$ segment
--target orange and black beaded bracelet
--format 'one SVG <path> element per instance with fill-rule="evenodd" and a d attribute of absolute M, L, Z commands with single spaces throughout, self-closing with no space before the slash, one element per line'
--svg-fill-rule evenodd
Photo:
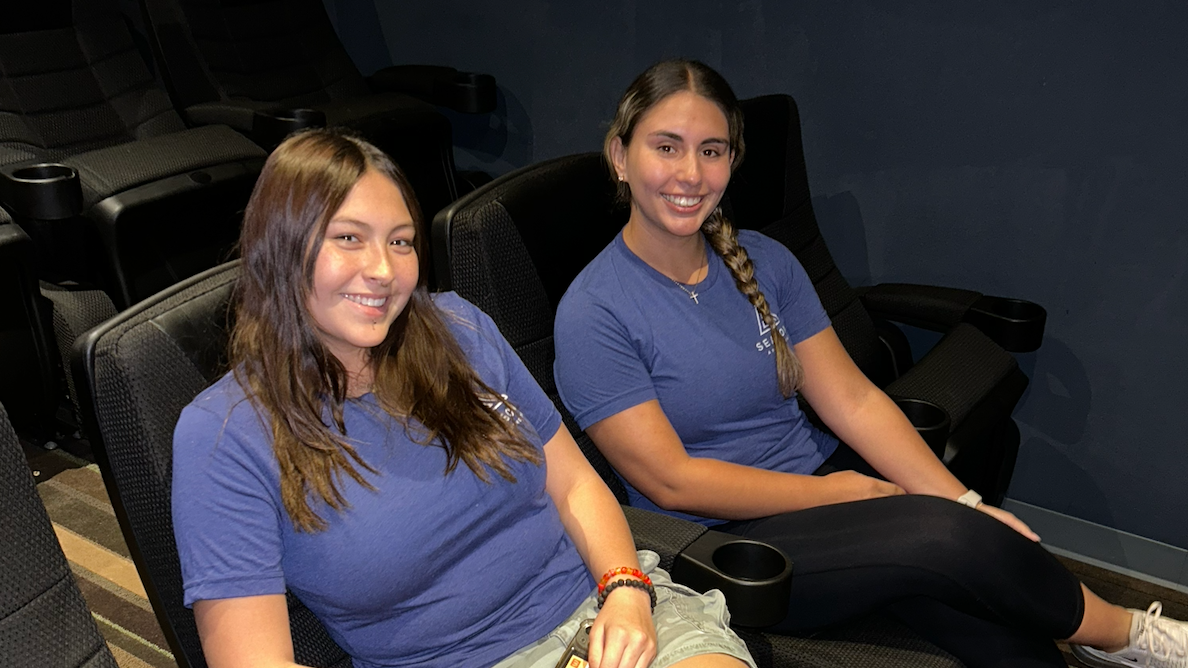
<path fill-rule="evenodd" d="M 631 579 L 620 579 L 609 583 L 604 587 L 600 586 L 598 598 L 598 605 L 600 609 L 603 606 L 609 594 L 619 587 L 627 587 L 636 588 L 647 592 L 650 599 L 651 610 L 655 610 L 657 599 L 654 587 L 650 581 Z"/>

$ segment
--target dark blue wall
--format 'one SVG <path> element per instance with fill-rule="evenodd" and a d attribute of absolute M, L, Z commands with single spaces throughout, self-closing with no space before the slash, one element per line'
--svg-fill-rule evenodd
<path fill-rule="evenodd" d="M 808 166 L 824 232 L 852 282 L 910 281 L 960 286 L 1039 301 L 1049 309 L 1048 335 L 1042 350 L 1019 359 L 1034 381 L 1018 413 L 1024 441 L 1010 496 L 1020 500 L 1188 549 L 1188 389 L 1188 225 L 1188 86 L 1187 5 L 1164 0 L 1135 3 L 1041 0 L 956 3 L 915 0 L 681 1 L 583 3 L 456 0 L 416 3 L 328 0 L 360 65 L 376 65 L 377 24 L 392 62 L 441 62 L 492 73 L 501 84 L 502 108 L 495 118 L 454 117 L 461 164 L 499 173 L 540 159 L 597 148 L 617 97 L 635 74 L 658 58 L 679 55 L 699 58 L 722 70 L 742 97 L 772 92 L 791 92 L 801 104 Z M 342 17 L 375 17 L 349 29 Z"/>

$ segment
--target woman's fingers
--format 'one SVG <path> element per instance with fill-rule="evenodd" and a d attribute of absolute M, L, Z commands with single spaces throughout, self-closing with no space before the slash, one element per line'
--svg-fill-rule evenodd
<path fill-rule="evenodd" d="M 985 504 L 980 504 L 977 509 L 997 519 L 1032 541 L 1039 542 L 1040 538 L 1028 525 L 1009 512 L 996 507 Z"/>
<path fill-rule="evenodd" d="M 593 668 L 647 668 L 656 654 L 656 639 L 647 594 L 636 589 L 621 592 L 617 591 L 608 597 L 591 630 L 590 661 Z"/>

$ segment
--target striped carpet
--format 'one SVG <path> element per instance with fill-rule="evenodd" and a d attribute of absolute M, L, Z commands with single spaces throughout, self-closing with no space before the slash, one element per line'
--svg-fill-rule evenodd
<path fill-rule="evenodd" d="M 86 442 L 66 440 L 61 449 L 51 451 L 25 444 L 25 452 L 38 482 L 38 489 L 83 595 L 121 668 L 177 668 L 148 600 L 118 525 L 97 466 L 93 463 Z M 1107 600 L 1128 607 L 1145 609 L 1151 600 L 1163 600 L 1165 615 L 1178 619 L 1188 619 L 1188 595 L 1080 562 L 1062 558 L 1062 562 L 1094 591 Z M 1063 645 L 1070 666 L 1080 666 Z"/>
<path fill-rule="evenodd" d="M 97 466 L 64 450 L 47 451 L 29 446 L 26 451 L 38 483 L 37 487 L 82 594 L 92 612 L 99 629 L 121 668 L 177 668 L 124 541 Z"/>

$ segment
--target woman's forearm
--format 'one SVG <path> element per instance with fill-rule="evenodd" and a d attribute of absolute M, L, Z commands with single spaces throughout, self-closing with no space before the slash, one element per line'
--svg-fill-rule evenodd
<path fill-rule="evenodd" d="M 955 500 L 968 489 L 951 473 L 926 444 L 902 412 L 886 394 L 873 386 L 848 419 L 829 425 L 835 433 L 877 471 L 909 493 L 935 495 Z"/>

